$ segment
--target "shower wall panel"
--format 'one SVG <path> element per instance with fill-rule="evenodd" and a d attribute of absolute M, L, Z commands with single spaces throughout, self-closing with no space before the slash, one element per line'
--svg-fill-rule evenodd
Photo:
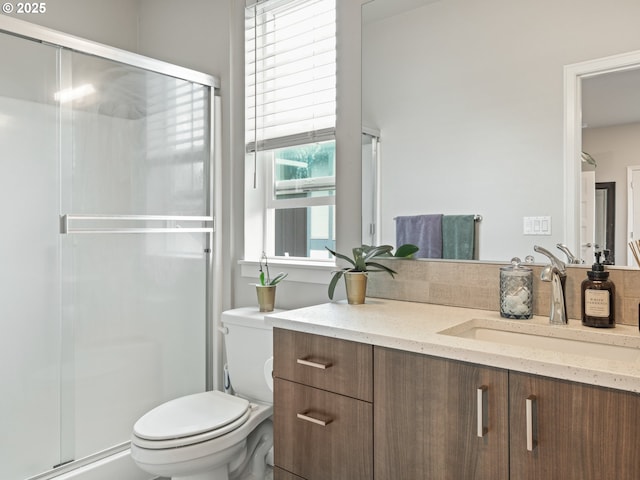
<path fill-rule="evenodd" d="M 57 49 L 3 35 L 0 39 L 0 63 L 4 67 L 0 79 L 0 216 L 2 223 L 0 249 L 0 387 L 0 478 L 19 479 L 49 468 L 59 462 L 60 358 L 60 281 L 58 217 L 59 180 L 57 154 L 56 108 L 51 95 L 55 87 Z"/>

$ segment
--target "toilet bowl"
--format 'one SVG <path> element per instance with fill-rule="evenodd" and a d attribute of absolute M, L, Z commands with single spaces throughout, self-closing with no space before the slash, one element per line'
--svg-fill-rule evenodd
<path fill-rule="evenodd" d="M 149 411 L 135 423 L 131 439 L 131 457 L 142 470 L 152 474 L 178 480 L 263 480 L 265 473 L 267 456 L 273 444 L 271 359 L 272 355 L 272 330 L 264 321 L 264 314 L 254 307 L 224 312 L 222 318 L 230 379 L 234 394 L 217 391 L 202 392 L 171 400 Z"/>
<path fill-rule="evenodd" d="M 183 397 L 166 403 L 150 411 L 135 424 L 131 445 L 131 455 L 138 466 L 149 473 L 174 479 L 208 479 L 213 480 L 237 478 L 246 469 L 250 458 L 262 452 L 263 461 L 272 443 L 271 405 L 252 403 L 238 397 L 216 391 L 212 391 Z M 253 471 L 254 477 L 259 478 L 260 472 Z M 232 400 L 239 400 L 236 405 Z"/>

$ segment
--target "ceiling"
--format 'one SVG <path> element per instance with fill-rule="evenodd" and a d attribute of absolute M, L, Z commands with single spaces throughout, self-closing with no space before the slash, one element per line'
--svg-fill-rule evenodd
<path fill-rule="evenodd" d="M 609 73 L 582 79 L 582 123 L 584 128 L 594 128 L 640 122 L 640 68 L 635 69 Z"/>

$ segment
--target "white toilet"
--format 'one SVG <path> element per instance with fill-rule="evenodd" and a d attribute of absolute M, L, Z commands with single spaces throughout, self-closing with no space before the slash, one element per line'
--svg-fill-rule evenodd
<path fill-rule="evenodd" d="M 223 312 L 222 319 L 229 374 L 234 394 L 212 391 L 185 396 L 165 403 L 148 412 L 135 423 L 131 443 L 131 456 L 138 466 L 146 472 L 176 480 L 264 480 L 267 457 L 273 444 L 273 428 L 271 418 L 273 410 L 272 353 L 272 328 L 264 322 L 264 313 L 260 313 L 257 308 L 241 308 Z"/>

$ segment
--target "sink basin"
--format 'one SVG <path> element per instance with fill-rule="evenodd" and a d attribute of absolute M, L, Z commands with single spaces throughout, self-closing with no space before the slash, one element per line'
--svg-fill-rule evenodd
<path fill-rule="evenodd" d="M 589 331 L 574 327 L 563 327 L 535 324 L 515 323 L 504 321 L 475 319 L 440 332 L 440 334 L 495 343 L 499 344 L 538 349 L 568 354 L 572 354 L 609 360 L 627 362 L 640 362 L 640 338 L 636 338 L 597 331 Z"/>

